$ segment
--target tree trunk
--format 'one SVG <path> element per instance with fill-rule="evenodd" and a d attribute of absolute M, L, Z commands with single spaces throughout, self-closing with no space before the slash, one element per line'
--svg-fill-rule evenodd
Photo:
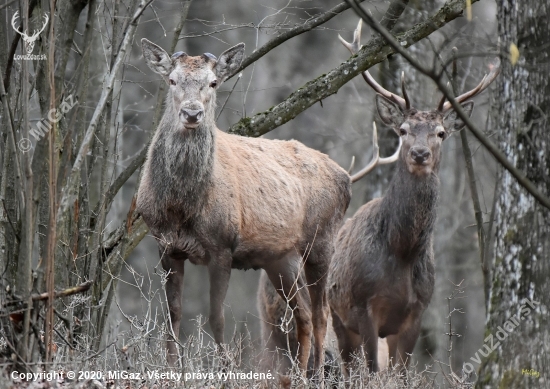
<path fill-rule="evenodd" d="M 539 204 L 505 171 L 501 168 L 495 219 L 495 257 L 487 323 L 486 336 L 493 335 L 495 344 L 502 338 L 498 347 L 483 360 L 479 375 L 478 388 L 510 388 L 547 387 L 550 373 L 550 329 L 548 317 L 548 308 L 550 304 L 550 287 L 547 279 L 550 274 L 550 211 Z M 535 0 L 498 0 L 499 38 L 503 49 L 508 50 L 511 44 L 517 45 L 520 55 L 519 62 L 514 66 L 507 60 L 503 61 L 501 74 L 498 80 L 498 97 L 494 107 L 501 148 L 543 193 L 550 193 L 550 157 L 548 153 L 550 138 L 547 115 L 550 110 L 550 83 L 548 79 L 550 32 L 548 21 L 550 6 L 548 2 Z M 518 324 L 505 324 L 509 319 L 518 318 Z M 525 305 L 525 299 L 529 299 L 531 303 Z"/>

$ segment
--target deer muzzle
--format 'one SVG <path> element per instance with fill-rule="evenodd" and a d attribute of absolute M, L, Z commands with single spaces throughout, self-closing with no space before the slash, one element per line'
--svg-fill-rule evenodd
<path fill-rule="evenodd" d="M 196 128 L 202 121 L 204 117 L 204 107 L 199 102 L 194 104 L 185 106 L 181 108 L 179 116 L 181 121 L 186 128 Z"/>
<path fill-rule="evenodd" d="M 421 165 L 425 164 L 430 158 L 431 157 L 431 153 L 429 149 L 425 147 L 414 147 L 416 148 L 411 148 L 410 153 L 411 158 L 416 164 Z"/>

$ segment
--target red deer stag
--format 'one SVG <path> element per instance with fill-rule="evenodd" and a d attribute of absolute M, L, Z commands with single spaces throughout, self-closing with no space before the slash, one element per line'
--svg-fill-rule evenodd
<path fill-rule="evenodd" d="M 299 346 L 296 335 L 296 325 L 292 311 L 289 307 L 287 301 L 293 297 L 286 295 L 284 300 L 269 280 L 266 272 L 261 273 L 257 296 L 257 306 L 261 321 L 261 332 L 262 344 L 266 350 L 262 363 L 264 369 L 275 369 L 284 375 L 292 366 L 289 355 L 296 355 Z M 338 354 L 336 342 L 336 336 L 332 330 L 332 325 L 329 317 L 327 332 L 325 356 L 327 361 L 324 368 L 338 368 Z M 373 134 L 373 157 L 367 168 L 362 170 L 362 174 L 367 174 L 379 165 L 395 162 L 398 158 L 401 145 L 401 138 L 398 150 L 390 157 L 380 159 L 376 128 Z M 311 303 L 307 291 L 306 284 L 302 272 L 297 281 L 297 293 L 302 294 L 301 299 L 310 307 Z M 385 340 L 380 339 L 379 360 L 387 360 L 388 353 Z M 312 359 L 311 357 L 307 368 L 311 372 Z"/>
<path fill-rule="evenodd" d="M 440 164 L 442 143 L 452 132 L 462 129 L 464 124 L 443 98 L 435 111 L 420 111 L 412 108 L 402 79 L 403 98 L 384 89 L 365 71 L 363 76 L 371 87 L 377 92 L 376 101 L 378 112 L 383 123 L 394 129 L 403 140 L 396 172 L 384 197 L 375 199 L 362 206 L 351 219 L 347 220 L 338 233 L 334 255 L 329 269 L 328 294 L 334 328 L 344 361 L 349 364 L 352 354 L 364 349 L 367 355 L 370 371 L 379 371 L 379 363 L 377 359 L 377 339 L 387 337 L 390 360 L 395 363 L 400 361 L 407 365 L 419 334 L 422 314 L 431 300 L 434 284 L 433 233 L 439 189 L 438 173 Z M 474 106 L 473 101 L 463 102 L 484 90 L 497 76 L 500 67 L 495 66 L 476 88 L 455 98 L 469 116 Z M 352 44 L 342 41 L 353 54 L 359 49 L 360 23 Z"/>
<path fill-rule="evenodd" d="M 325 288 L 329 262 L 334 250 L 334 239 L 350 200 L 352 181 L 360 178 L 364 170 L 351 177 L 327 156 L 296 141 L 282 141 L 242 137 L 224 133 L 215 126 L 216 91 L 221 84 L 240 64 L 244 55 L 244 44 L 239 44 L 225 51 L 219 59 L 208 53 L 198 56 L 190 56 L 182 52 L 170 55 L 147 39 L 142 39 L 142 47 L 147 66 L 163 77 L 169 88 L 165 111 L 149 148 L 137 199 L 137 208 L 158 243 L 163 268 L 168 272 L 166 290 L 173 333 L 178 338 L 182 310 L 181 301 L 185 260 L 208 267 L 210 286 L 210 309 L 209 322 L 217 344 L 223 343 L 224 320 L 223 302 L 227 291 L 231 269 L 264 269 L 272 282 L 281 287 L 285 296 L 293 295 L 294 282 L 303 266 L 312 305 L 303 304 L 300 293 L 289 303 L 295 311 L 299 349 L 299 366 L 305 372 L 310 351 L 312 330 L 315 341 L 315 369 L 322 368 L 324 357 L 323 349 L 328 311 Z M 177 359 L 176 344 L 169 341 L 167 345 L 169 363 L 174 364 Z M 301 260 L 308 249 L 307 263 Z"/>

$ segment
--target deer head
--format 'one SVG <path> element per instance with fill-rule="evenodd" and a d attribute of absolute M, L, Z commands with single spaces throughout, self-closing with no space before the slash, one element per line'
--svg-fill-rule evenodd
<path fill-rule="evenodd" d="M 144 38 L 142 42 L 142 48 L 147 65 L 155 72 L 161 74 L 170 87 L 168 104 L 173 104 L 173 109 L 178 114 L 181 125 L 188 130 L 196 128 L 205 120 L 211 120 L 213 125 L 217 89 L 241 63 L 244 55 L 244 43 L 240 43 L 221 54 L 219 59 L 210 53 L 206 53 L 199 56 L 190 56 L 183 52 L 177 52 L 170 56 L 165 50 Z"/>
<path fill-rule="evenodd" d="M 382 122 L 392 128 L 403 141 L 403 145 L 401 149 L 401 158 L 405 163 L 410 174 L 427 175 L 438 170 L 441 154 L 441 144 L 448 136 L 464 127 L 464 122 L 459 118 L 449 102 L 445 102 L 445 97 L 443 97 L 435 110 L 425 111 L 420 111 L 412 107 L 406 89 L 404 72 L 401 77 L 402 97 L 388 91 L 375 81 L 368 71 L 364 71 L 362 75 L 365 80 L 377 93 L 376 99 L 377 109 Z M 473 89 L 455 98 L 468 116 L 472 114 L 474 102 L 465 100 L 480 93 L 489 86 L 499 73 L 501 67 L 493 66 L 489 74 L 484 76 L 481 82 Z M 362 22 L 361 19 L 354 33 L 353 43 L 346 42 L 339 34 L 339 39 L 352 54 L 356 54 L 361 48 L 360 38 Z"/>
<path fill-rule="evenodd" d="M 39 30 L 34 30 L 34 34 L 30 36 L 25 32 L 21 32 L 16 25 L 16 21 L 18 17 L 18 11 L 12 16 L 12 26 L 14 30 L 22 36 L 27 54 L 31 54 L 33 51 L 35 42 L 38 38 L 39 34 L 43 32 L 47 25 L 49 20 L 48 14 L 44 14 L 45 20 L 41 29 Z"/>

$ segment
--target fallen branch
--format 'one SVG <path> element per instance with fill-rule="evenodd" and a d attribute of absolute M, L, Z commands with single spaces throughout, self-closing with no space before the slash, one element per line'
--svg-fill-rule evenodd
<path fill-rule="evenodd" d="M 54 293 L 54 298 L 66 297 L 72 295 L 84 292 L 90 288 L 93 283 L 92 281 L 88 281 L 76 286 L 70 287 L 61 291 Z M 49 296 L 49 293 L 45 292 L 40 294 L 33 294 L 31 297 L 33 301 L 40 301 L 47 300 Z M 24 299 L 19 297 L 15 300 L 11 300 L 6 302 L 4 306 L 14 305 L 18 303 L 23 302 Z"/>

